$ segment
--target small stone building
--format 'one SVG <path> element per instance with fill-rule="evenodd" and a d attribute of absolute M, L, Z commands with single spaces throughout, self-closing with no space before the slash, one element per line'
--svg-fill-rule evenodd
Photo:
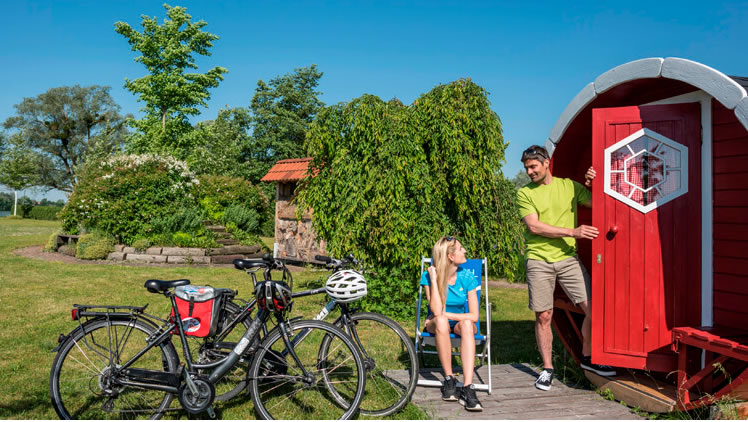
<path fill-rule="evenodd" d="M 291 261 L 308 262 L 318 262 L 313 258 L 317 255 L 325 255 L 325 242 L 318 240 L 316 234 L 312 228 L 312 209 L 306 210 L 299 221 L 296 215 L 296 205 L 293 201 L 298 181 L 306 177 L 308 165 L 312 158 L 298 158 L 278 161 L 260 181 L 267 182 L 276 182 L 276 192 L 274 257 Z"/>

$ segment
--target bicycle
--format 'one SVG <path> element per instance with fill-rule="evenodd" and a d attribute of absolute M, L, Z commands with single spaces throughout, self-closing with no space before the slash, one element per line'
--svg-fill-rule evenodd
<path fill-rule="evenodd" d="M 388 416 L 402 409 L 409 401 L 416 387 L 418 376 L 418 363 L 413 342 L 399 324 L 384 315 L 352 309 L 347 298 L 342 300 L 338 294 L 338 301 L 333 296 L 313 320 L 324 320 L 337 306 L 342 313 L 332 324 L 342 329 L 353 339 L 354 343 L 362 355 L 367 376 L 366 393 L 360 407 L 361 414 L 371 416 Z M 352 254 L 342 260 L 316 255 L 317 260 L 326 263 L 328 268 L 332 269 L 332 277 L 360 264 Z M 233 300 L 225 302 L 228 307 L 241 310 L 232 321 L 226 322 L 226 330 L 230 331 L 253 306 L 253 302 L 238 305 Z M 296 298 L 326 293 L 330 295 L 330 289 L 325 287 L 292 293 L 292 297 Z M 227 400 L 240 394 L 246 386 L 246 381 L 240 381 L 221 398 Z M 334 399 L 344 407 L 348 402 L 334 388 L 330 392 Z M 241 268 L 241 264 L 234 263 L 237 268 Z M 360 300 L 364 293 L 355 298 Z M 234 380 L 240 377 L 238 373 Z M 254 281 L 255 276 L 251 273 Z"/>
<path fill-rule="evenodd" d="M 175 295 L 176 289 L 191 284 L 188 279 L 174 280 L 148 280 L 145 285 L 149 292 L 162 294 L 171 300 L 172 316 L 166 319 L 144 313 L 147 306 L 73 305 L 72 317 L 79 325 L 67 335 L 60 334 L 50 376 L 50 393 L 54 409 L 61 418 L 102 419 L 114 416 L 161 418 L 166 412 L 180 409 L 171 406 L 175 395 L 182 408 L 192 415 L 207 412 L 210 417 L 216 417 L 212 406 L 215 396 L 215 384 L 251 352 L 252 358 L 246 375 L 255 409 L 262 419 L 348 419 L 355 415 L 363 397 L 366 379 L 363 360 L 353 341 L 340 329 L 324 321 L 286 319 L 293 302 L 290 287 L 281 281 L 266 280 L 256 284 L 255 295 L 257 313 L 231 352 L 208 363 L 195 363 L 186 338 L 188 331 L 193 329 L 191 318 L 182 319 Z M 278 324 L 259 342 L 260 332 L 272 315 Z M 172 339 L 175 334 L 180 338 L 185 360 L 181 363 Z M 256 262 L 251 264 L 268 270 L 286 266 L 276 263 Z M 327 393 L 333 389 L 344 396 L 347 407 Z M 216 289 L 231 301 L 232 295 L 224 289 Z M 304 331 L 304 336 L 292 335 Z M 215 318 L 226 319 L 219 314 Z"/>

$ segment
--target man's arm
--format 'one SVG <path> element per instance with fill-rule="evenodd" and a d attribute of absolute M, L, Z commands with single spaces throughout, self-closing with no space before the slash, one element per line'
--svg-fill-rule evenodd
<path fill-rule="evenodd" d="M 598 233 L 598 229 L 592 226 L 582 225 L 573 229 L 553 226 L 539 221 L 537 214 L 533 213 L 522 218 L 522 220 L 526 225 L 531 233 L 549 238 L 573 237 L 577 239 L 593 239 L 597 237 Z"/>
<path fill-rule="evenodd" d="M 592 166 L 587 170 L 587 171 L 585 175 L 585 181 L 584 185 L 589 188 L 591 189 L 592 185 L 592 182 L 596 176 L 596 172 Z M 592 206 L 591 196 L 589 199 L 580 204 L 586 207 L 589 208 L 593 207 Z"/>

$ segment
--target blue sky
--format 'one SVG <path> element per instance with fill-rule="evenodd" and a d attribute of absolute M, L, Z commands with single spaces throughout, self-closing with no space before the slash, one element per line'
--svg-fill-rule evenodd
<path fill-rule="evenodd" d="M 619 64 L 645 57 L 682 57 L 703 63 L 730 75 L 748 75 L 748 30 L 748 2 L 691 2 L 687 1 L 609 2 L 450 2 L 428 1 L 410 2 L 182 1 L 169 4 L 187 7 L 194 20 L 203 19 L 209 23 L 205 30 L 220 36 L 209 57 L 198 60 L 202 71 L 217 65 L 230 70 L 197 121 L 214 118 L 221 107 L 248 106 L 258 79 L 266 79 L 315 63 L 324 74 L 319 87 L 325 104 L 348 101 L 368 92 L 387 100 L 395 96 L 407 104 L 436 85 L 467 76 L 488 90 L 492 107 L 502 119 L 505 139 L 510 143 L 503 171 L 509 178 L 520 170 L 519 155 L 529 144 L 544 143 L 553 124 L 574 95 L 598 75 Z M 164 18 L 161 1 L 4 1 L 0 18 L 0 64 L 0 121 L 14 114 L 13 105 L 56 86 L 106 84 L 124 112 L 137 114 L 141 105 L 123 86 L 125 76 L 133 79 L 144 75 L 144 68 L 132 60 L 135 56 L 124 38 L 113 31 L 114 21 L 124 21 L 139 29 L 142 14 Z"/>

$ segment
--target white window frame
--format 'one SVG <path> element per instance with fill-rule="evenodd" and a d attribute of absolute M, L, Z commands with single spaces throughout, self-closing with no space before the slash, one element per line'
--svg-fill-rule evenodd
<path fill-rule="evenodd" d="M 686 146 L 676 142 L 650 129 L 644 128 L 637 131 L 611 146 L 605 149 L 604 155 L 605 163 L 604 175 L 605 179 L 604 192 L 610 196 L 645 214 L 670 201 L 688 192 L 688 149 Z M 681 153 L 680 164 L 680 186 L 678 190 L 661 196 L 658 200 L 646 205 L 641 204 L 610 188 L 611 178 L 611 154 L 640 138 L 647 136 L 659 142 L 679 151 Z M 632 151 L 632 155 L 629 159 L 635 157 L 641 153 L 640 151 Z M 648 188 L 644 193 L 657 187 L 659 184 Z"/>

